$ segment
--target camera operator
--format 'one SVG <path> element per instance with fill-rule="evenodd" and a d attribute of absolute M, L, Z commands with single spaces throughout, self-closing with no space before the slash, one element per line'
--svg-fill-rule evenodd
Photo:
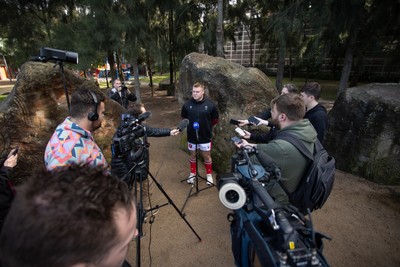
<path fill-rule="evenodd" d="M 147 118 L 142 115 L 149 114 L 142 103 L 135 103 L 132 109 L 129 110 L 127 114 L 131 121 L 140 120 L 135 127 L 135 130 L 128 129 L 125 136 L 118 136 L 120 132 L 127 129 L 122 122 L 114 136 L 113 141 L 113 152 L 111 164 L 111 172 L 119 178 L 129 184 L 131 175 L 140 168 L 140 172 L 143 180 L 147 179 L 149 167 L 149 153 L 148 149 L 149 143 L 147 143 L 146 137 L 159 137 L 174 136 L 178 135 L 180 131 L 179 129 L 162 128 L 154 128 L 140 121 Z M 150 192 L 150 187 L 148 179 L 143 185 L 143 196 L 149 196 Z M 130 147 L 120 149 L 117 147 L 121 145 L 121 140 L 126 137 L 128 137 L 128 142 L 123 142 Z M 123 153 L 117 151 L 120 150 L 128 150 Z M 145 197 L 144 201 L 149 201 L 149 199 Z M 132 167 L 134 167 L 133 171 L 129 173 Z M 116 142 L 115 140 L 120 140 Z"/>
<path fill-rule="evenodd" d="M 282 132 L 289 132 L 299 137 L 312 154 L 314 148 L 314 144 L 317 139 L 317 134 L 314 128 L 307 119 L 303 119 L 305 112 L 305 107 L 303 99 L 297 94 L 284 94 L 274 98 L 271 102 L 272 112 L 272 123 Z M 256 147 L 272 158 L 281 169 L 282 175 L 281 180 L 289 192 L 294 192 L 306 169 L 309 161 L 303 156 L 299 150 L 287 141 L 279 139 L 275 139 L 266 144 L 249 144 L 245 139 L 240 143 L 235 143 L 239 147 L 250 145 Z M 285 192 L 278 183 L 276 181 L 266 186 L 274 200 L 283 205 L 289 204 L 289 199 Z"/>
<path fill-rule="evenodd" d="M 131 239 L 137 236 L 135 203 L 127 186 L 116 177 L 106 174 L 102 168 L 85 165 L 76 165 L 72 164 L 52 171 L 36 170 L 19 189 L 5 222 L 0 238 L 0 259 L 3 267 L 26 266 L 34 267 L 55 266 L 94 266 L 113 267 L 130 266 L 125 259 Z"/>
<path fill-rule="evenodd" d="M 1 233 L 2 226 L 10 207 L 15 194 L 14 189 L 12 183 L 9 179 L 10 173 L 17 163 L 18 159 L 18 148 L 16 148 L 11 150 L 6 159 L 2 161 L 1 165 L 0 174 L 0 231 Z"/>
<path fill-rule="evenodd" d="M 82 87 L 74 91 L 71 98 L 70 116 L 65 119 L 62 123 L 58 125 L 46 147 L 44 159 L 47 170 L 51 170 L 57 167 L 68 165 L 72 163 L 89 163 L 94 166 L 101 165 L 106 168 L 108 164 L 100 148 L 96 143 L 92 134 L 96 130 L 100 128 L 104 116 L 105 108 L 105 95 L 99 90 L 93 90 Z"/>
<path fill-rule="evenodd" d="M 126 109 L 127 109 L 129 105 L 129 101 L 136 101 L 137 99 L 136 95 L 133 93 L 123 84 L 121 82 L 118 78 L 114 82 L 114 88 L 112 88 L 109 94 L 109 97 L 117 102 L 121 105 Z"/>

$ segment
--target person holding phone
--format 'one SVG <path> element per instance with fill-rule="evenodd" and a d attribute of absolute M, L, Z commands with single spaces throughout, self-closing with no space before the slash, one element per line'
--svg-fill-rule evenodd
<path fill-rule="evenodd" d="M 13 199 L 15 195 L 14 187 L 11 181 L 9 180 L 12 169 L 16 166 L 18 159 L 18 147 L 11 150 L 6 159 L 3 160 L 1 164 L 0 175 L 0 232 L 6 216 L 9 210 Z"/>

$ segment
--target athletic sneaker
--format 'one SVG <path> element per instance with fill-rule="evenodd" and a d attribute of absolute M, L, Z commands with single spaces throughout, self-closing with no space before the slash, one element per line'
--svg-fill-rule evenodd
<path fill-rule="evenodd" d="M 206 175 L 207 181 L 207 185 L 209 185 L 213 184 L 213 179 L 212 174 L 208 174 Z"/>
<path fill-rule="evenodd" d="M 187 179 L 187 183 L 189 184 L 193 184 L 195 179 L 196 174 L 192 173 L 190 173 L 189 177 Z"/>

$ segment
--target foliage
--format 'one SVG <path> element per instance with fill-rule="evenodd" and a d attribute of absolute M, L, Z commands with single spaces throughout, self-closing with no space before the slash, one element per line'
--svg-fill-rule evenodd
<path fill-rule="evenodd" d="M 33 56 L 37 55 L 40 47 L 47 46 L 79 53 L 79 65 L 70 67 L 86 70 L 110 62 L 112 79 L 116 78 L 115 63 L 119 69 L 122 62 L 132 63 L 132 70 L 135 71 L 138 64 L 146 64 L 149 69 L 162 73 L 168 72 L 171 79 L 176 78 L 176 72 L 184 56 L 195 51 L 216 55 L 217 0 L 150 0 L 146 1 L 114 0 L 2 0 L 0 4 L 0 21 L 2 28 L 0 35 L 0 53 L 5 54 L 12 68 L 16 68 Z M 371 80 L 373 70 L 365 68 L 365 58 L 369 55 L 378 55 L 384 59 L 383 76 L 399 76 L 392 71 L 398 71 L 398 63 L 400 59 L 400 15 L 400 2 L 396 0 L 308 0 L 273 0 L 269 1 L 243 0 L 230 1 L 224 0 L 224 36 L 230 40 L 235 40 L 235 31 L 241 27 L 245 28 L 251 43 L 260 35 L 266 49 L 262 58 L 265 63 L 272 62 L 277 64 L 276 84 L 279 89 L 286 74 L 290 77 L 297 74 L 293 71 L 302 68 L 306 70 L 305 76 L 310 78 L 318 76 L 321 70 L 330 71 L 331 78 L 337 79 L 342 76 L 342 87 L 346 85 L 350 76 L 352 84 L 357 84 L 359 78 L 367 77 Z M 348 68 L 340 74 L 341 66 Z"/>

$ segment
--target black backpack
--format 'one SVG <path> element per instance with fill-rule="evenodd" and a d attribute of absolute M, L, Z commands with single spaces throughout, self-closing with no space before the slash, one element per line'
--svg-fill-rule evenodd
<path fill-rule="evenodd" d="M 288 196 L 290 203 L 298 208 L 301 212 L 306 213 L 310 210 L 310 212 L 317 209 L 320 209 L 324 204 L 328 198 L 332 190 L 335 176 L 335 159 L 329 155 L 320 142 L 317 140 L 314 146 L 314 152 L 312 155 L 303 143 L 295 134 L 285 133 L 278 133 L 275 139 L 279 139 L 287 141 L 297 148 L 300 152 L 310 160 L 309 164 L 297 188 L 294 192 L 290 193 L 280 180 L 280 184 Z"/>

